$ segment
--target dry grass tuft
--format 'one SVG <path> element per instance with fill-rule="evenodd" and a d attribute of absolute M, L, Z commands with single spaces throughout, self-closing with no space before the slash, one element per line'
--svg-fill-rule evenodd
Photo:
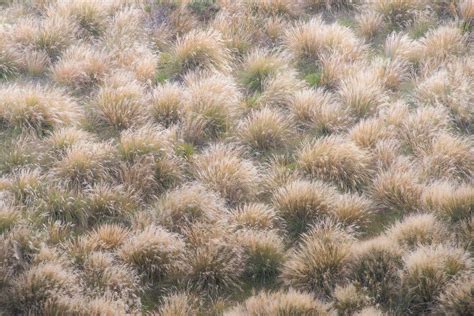
<path fill-rule="evenodd" d="M 372 166 L 372 162 L 370 153 L 339 136 L 329 136 L 314 140 L 305 144 L 298 150 L 297 157 L 297 161 L 298 165 L 304 172 L 312 177 L 321 179 L 333 183 L 343 189 L 357 189 L 366 184 L 370 177 Z"/>
<path fill-rule="evenodd" d="M 329 296 L 332 292 L 334 285 L 342 279 L 343 270 L 350 256 L 350 249 L 352 241 L 352 236 L 341 228 L 341 226 L 330 221 L 325 221 L 314 227 L 307 233 L 302 236 L 301 241 L 291 253 L 282 270 L 281 278 L 286 285 L 301 289 L 312 291 L 321 296 Z"/>

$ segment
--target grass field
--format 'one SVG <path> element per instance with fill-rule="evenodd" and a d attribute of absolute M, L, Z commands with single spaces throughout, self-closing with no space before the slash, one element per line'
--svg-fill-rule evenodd
<path fill-rule="evenodd" d="M 474 315 L 474 145 L 474 0 L 0 0 L 0 315 L 156 315 L 169 316 L 220 315 L 231 316 L 356 315 Z"/>

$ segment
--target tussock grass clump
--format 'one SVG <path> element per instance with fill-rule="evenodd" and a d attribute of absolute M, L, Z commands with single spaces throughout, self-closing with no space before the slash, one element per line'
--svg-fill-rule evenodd
<path fill-rule="evenodd" d="M 229 71 L 231 58 L 229 50 L 225 46 L 221 33 L 212 29 L 207 30 L 193 30 L 181 37 L 179 37 L 170 53 L 161 56 L 162 70 L 167 76 L 174 77 L 178 77 L 183 75 L 190 71 L 203 70 Z"/>
<path fill-rule="evenodd" d="M 87 211 L 90 218 L 89 220 L 94 222 L 117 221 L 123 221 L 123 219 L 132 214 L 139 208 L 139 202 L 137 196 L 131 190 L 124 187 L 122 185 L 114 186 L 102 183 L 98 183 L 87 189 L 85 198 L 87 201 Z"/>
<path fill-rule="evenodd" d="M 449 179 L 449 178 L 460 181 L 472 179 L 474 167 L 474 158 L 472 142 L 469 138 L 452 136 L 448 134 L 443 133 L 433 140 L 431 146 L 428 150 L 428 153 L 424 156 L 422 161 L 424 173 L 428 177 L 438 179 Z"/>
<path fill-rule="evenodd" d="M 300 22 L 286 32 L 285 39 L 285 43 L 289 50 L 301 65 L 310 65 L 321 56 L 320 54 L 333 50 L 343 54 L 352 59 L 356 59 L 362 54 L 363 50 L 361 43 L 352 31 L 348 28 L 335 23 L 333 24 L 326 24 L 319 18 L 314 18 L 307 22 Z"/>
<path fill-rule="evenodd" d="M 34 51 L 43 52 L 49 58 L 55 59 L 69 46 L 74 42 L 77 29 L 77 24 L 70 20 L 63 17 L 55 12 L 52 12 L 43 19 L 25 18 L 18 22 L 15 27 L 15 32 L 13 33 L 14 41 L 24 49 L 30 49 Z"/>
<path fill-rule="evenodd" d="M 179 122 L 182 118 L 184 103 L 183 101 L 184 95 L 182 87 L 176 84 L 167 83 L 159 86 L 153 91 L 152 99 L 149 106 L 150 115 L 156 122 L 161 124 L 166 127 Z"/>
<path fill-rule="evenodd" d="M 320 219 L 329 215 L 333 205 L 333 200 L 336 193 L 336 189 L 321 182 L 312 182 L 304 180 L 295 180 L 287 184 L 276 191 L 273 197 L 273 202 L 277 215 L 284 221 L 286 230 L 295 238 L 302 233 L 306 232 L 311 225 L 316 223 Z"/>
<path fill-rule="evenodd" d="M 444 25 L 430 31 L 420 40 L 423 53 L 427 58 L 433 58 L 437 62 L 446 58 L 449 56 L 455 56 L 463 54 L 466 49 L 465 38 L 460 29 L 454 26 Z"/>
<path fill-rule="evenodd" d="M 256 280 L 260 280 L 264 282 L 272 279 L 277 276 L 280 267 L 284 261 L 285 253 L 283 239 L 274 231 L 244 230 L 238 234 L 237 239 L 243 248 L 246 259 L 246 263 L 245 274 Z"/>
<path fill-rule="evenodd" d="M 189 316 L 193 315 L 197 313 L 197 306 L 195 299 L 190 295 L 184 292 L 180 292 L 178 293 L 174 293 L 165 297 L 162 304 L 159 309 L 159 315 L 168 316 L 173 316 L 182 315 Z"/>
<path fill-rule="evenodd" d="M 422 201 L 422 207 L 427 211 L 432 211 L 437 215 L 454 223 L 468 219 L 472 216 L 472 208 L 474 204 L 474 189 L 468 184 L 463 184 L 459 185 L 454 183 L 442 181 L 444 182 L 435 182 L 426 187 L 421 197 Z"/>
<path fill-rule="evenodd" d="M 64 127 L 66 128 L 55 129 L 45 140 L 45 142 L 53 154 L 63 155 L 69 149 L 74 145 L 78 143 L 84 143 L 97 141 L 96 136 L 88 132 L 77 127 Z"/>
<path fill-rule="evenodd" d="M 100 180 L 105 180 L 110 177 L 111 160 L 114 150 L 110 143 L 77 143 L 66 150 L 64 157 L 56 162 L 54 164 L 52 172 L 55 178 L 66 185 L 73 188 L 77 188 L 96 183 Z"/>
<path fill-rule="evenodd" d="M 349 114 L 340 104 L 336 102 L 333 95 L 322 89 L 313 90 L 306 89 L 296 93 L 290 105 L 290 109 L 294 118 L 299 125 L 322 134 L 328 134 L 340 132 L 347 128 L 351 121 Z"/>
<path fill-rule="evenodd" d="M 29 85 L 24 86 L 16 85 L 8 85 L 0 88 L 0 121 L 5 128 L 15 128 L 36 131 L 41 134 L 47 130 L 51 130 L 60 126 L 73 125 L 77 123 L 82 114 L 80 107 L 69 97 L 58 90 L 51 88 Z"/>
<path fill-rule="evenodd" d="M 356 118 L 363 118 L 376 113 L 377 109 L 385 103 L 385 97 L 381 82 L 375 76 L 369 75 L 365 72 L 361 72 L 351 76 L 341 82 L 338 92 L 339 97 L 341 101 Z"/>
<path fill-rule="evenodd" d="M 4 31 L 0 30 L 0 35 L 2 36 L 2 40 L 0 40 L 0 79 L 4 79 L 3 80 L 11 78 L 15 76 L 19 73 L 19 65 L 20 61 L 18 56 L 10 46 L 10 43 L 6 39 L 6 35 Z"/>
<path fill-rule="evenodd" d="M 214 222 L 227 214 L 223 201 L 217 194 L 207 189 L 200 183 L 186 184 L 167 193 L 160 199 L 156 206 L 156 211 L 159 223 L 171 230 L 178 231 L 191 224 L 197 221 Z"/>
<path fill-rule="evenodd" d="M 250 11 L 263 16 L 267 15 L 272 16 L 292 16 L 297 15 L 299 9 L 298 4 L 292 2 L 288 0 L 267 0 L 263 1 L 253 0 L 248 0 L 244 2 Z"/>
<path fill-rule="evenodd" d="M 66 86 L 75 90 L 84 89 L 92 87 L 103 79 L 108 69 L 107 63 L 104 61 L 108 58 L 104 53 L 93 48 L 83 45 L 78 46 L 74 46 L 66 50 L 62 55 L 59 61 L 55 64 L 52 75 L 54 81 L 62 85 Z"/>
<path fill-rule="evenodd" d="M 231 223 L 235 225 L 237 229 L 244 229 L 269 230 L 277 228 L 279 220 L 274 209 L 267 205 L 262 203 L 249 203 L 243 205 L 232 212 L 229 219 Z"/>
<path fill-rule="evenodd" d="M 170 134 L 166 130 L 162 130 L 159 126 L 148 124 L 137 128 L 131 128 L 121 132 L 120 139 L 118 146 L 118 152 L 123 160 L 131 162 L 138 160 L 140 157 L 149 155 L 164 158 L 171 152 L 172 144 L 172 139 Z"/>
<path fill-rule="evenodd" d="M 393 241 L 385 237 L 379 237 L 358 243 L 355 243 L 352 247 L 349 262 L 347 269 L 350 279 L 356 286 L 364 288 L 369 296 L 376 302 L 385 306 L 390 306 L 396 299 L 397 292 L 400 284 L 398 273 L 402 263 L 402 252 L 398 245 Z"/>
<path fill-rule="evenodd" d="M 246 89 L 251 93 L 258 93 L 263 91 L 265 86 L 265 82 L 283 70 L 287 68 L 285 64 L 284 55 L 280 54 L 271 54 L 269 51 L 258 49 L 247 54 L 243 63 L 241 72 L 239 74 L 239 80 Z"/>
<path fill-rule="evenodd" d="M 390 212 L 396 212 L 407 213 L 416 211 L 419 207 L 423 187 L 419 182 L 419 176 L 414 169 L 404 163 L 396 163 L 389 169 L 380 173 L 374 180 L 371 187 L 371 196 L 377 205 L 383 209 Z"/>
<path fill-rule="evenodd" d="M 241 291 L 242 278 L 245 268 L 245 259 L 242 246 L 236 242 L 236 236 L 232 234 L 223 225 L 194 224 L 185 234 L 186 238 L 190 245 L 185 255 L 186 259 L 184 266 L 185 267 L 184 280 L 190 289 L 209 295 L 214 297 L 220 293 L 227 293 L 230 291 Z"/>
<path fill-rule="evenodd" d="M 383 16 L 374 10 L 369 10 L 368 12 L 363 12 L 356 17 L 357 27 L 357 31 L 367 40 L 371 40 L 383 26 Z"/>
<path fill-rule="evenodd" d="M 449 130 L 450 126 L 449 114 L 447 112 L 445 108 L 437 107 L 428 108 L 424 107 L 420 107 L 414 112 L 410 113 L 406 119 L 401 125 L 399 129 L 400 137 L 404 146 L 417 155 L 421 151 L 428 149 L 435 138 L 440 132 Z"/>
<path fill-rule="evenodd" d="M 77 280 L 76 275 L 59 263 L 43 263 L 33 266 L 15 279 L 11 295 L 10 308 L 13 313 L 42 313 L 46 304 L 57 299 L 62 295 L 66 295 L 70 296 L 78 291 Z"/>
<path fill-rule="evenodd" d="M 99 120 L 105 124 L 120 130 L 131 127 L 136 124 L 144 121 L 145 113 L 144 93 L 143 88 L 137 81 L 133 80 L 129 74 L 121 72 L 114 75 L 104 83 L 99 90 L 95 100 L 93 102 L 93 109 L 97 115 Z"/>
<path fill-rule="evenodd" d="M 301 289 L 312 291 L 322 296 L 329 296 L 337 282 L 342 280 L 342 274 L 350 256 L 350 250 L 352 242 L 352 236 L 341 228 L 341 226 L 330 221 L 326 221 L 314 227 L 307 233 L 302 236 L 301 241 L 289 255 L 288 259 L 284 264 L 281 275 L 282 280 L 286 285 Z"/>
<path fill-rule="evenodd" d="M 341 223 L 345 226 L 351 227 L 357 229 L 364 229 L 369 224 L 373 216 L 374 206 L 372 201 L 368 197 L 357 194 L 341 194 L 336 197 L 333 207 L 330 210 L 330 214 L 336 221 Z"/>
<path fill-rule="evenodd" d="M 251 200 L 258 192 L 259 174 L 257 169 L 251 161 L 242 158 L 239 148 L 218 144 L 208 147 L 202 154 L 197 156 L 194 160 L 194 171 L 196 178 L 209 188 L 219 193 L 228 203 L 237 204 L 240 202 Z"/>
<path fill-rule="evenodd" d="M 107 21 L 107 16 L 110 10 L 110 4 L 104 4 L 96 0 L 80 0 L 78 1 L 64 1 L 55 6 L 51 7 L 49 11 L 57 14 L 61 16 L 65 19 L 73 21 L 85 35 L 98 36 L 102 34 L 105 30 Z"/>
<path fill-rule="evenodd" d="M 178 235 L 171 233 L 160 227 L 156 226 L 150 226 L 133 236 L 119 248 L 118 253 L 121 259 L 125 262 L 135 267 L 148 278 L 152 280 L 161 280 L 173 278 L 179 267 L 183 257 L 185 245 L 183 241 Z"/>
<path fill-rule="evenodd" d="M 388 229 L 387 234 L 388 237 L 394 240 L 403 247 L 411 248 L 412 249 L 419 245 L 423 245 L 440 244 L 449 239 L 445 225 L 432 214 L 425 214 L 421 213 L 407 216 L 403 220 L 398 222 Z"/>
<path fill-rule="evenodd" d="M 89 233 L 88 239 L 87 243 L 95 250 L 111 250 L 116 249 L 122 245 L 126 241 L 130 234 L 130 231 L 126 228 L 120 225 L 116 224 L 106 224 L 101 225 Z"/>
<path fill-rule="evenodd" d="M 252 112 L 249 117 L 242 121 L 238 127 L 240 131 L 239 137 L 243 143 L 258 151 L 265 151 L 275 149 L 280 149 L 285 147 L 292 133 L 291 128 L 291 124 L 284 114 L 277 110 L 273 110 L 268 108 L 265 108 Z"/>
<path fill-rule="evenodd" d="M 431 246 L 420 247 L 407 255 L 404 259 L 404 268 L 401 274 L 402 288 L 403 294 L 406 301 L 406 308 L 409 313 L 415 314 L 424 310 L 431 310 L 434 308 L 439 296 L 448 283 L 457 276 L 462 275 L 462 273 L 470 271 L 472 263 L 468 254 L 462 249 L 441 245 Z"/>
<path fill-rule="evenodd" d="M 449 314 L 468 315 L 474 313 L 474 307 L 472 303 L 474 298 L 473 299 L 474 278 L 468 276 L 466 277 L 462 277 L 448 285 L 444 291 L 440 296 L 437 309 L 440 313 Z"/>
<path fill-rule="evenodd" d="M 252 296 L 240 305 L 224 313 L 227 316 L 256 315 L 268 316 L 273 315 L 291 315 L 295 314 L 302 315 L 329 315 L 327 306 L 323 303 L 315 299 L 311 294 L 291 289 L 287 291 L 269 292 L 261 292 Z"/>
<path fill-rule="evenodd" d="M 346 315 L 347 314 L 355 314 L 355 312 L 362 310 L 366 306 L 370 304 L 370 298 L 364 293 L 363 289 L 359 289 L 352 284 L 349 284 L 345 286 L 336 286 L 333 294 L 334 300 L 334 304 L 333 309 L 335 309 L 338 314 Z"/>
<path fill-rule="evenodd" d="M 383 15 L 385 21 L 392 24 L 395 28 L 397 26 L 399 27 L 408 25 L 412 23 L 416 15 L 417 10 L 421 9 L 423 3 L 419 0 L 397 0 L 393 1 L 387 0 L 378 0 L 374 1 L 372 5 L 375 11 Z"/>
<path fill-rule="evenodd" d="M 199 77 L 199 73 L 186 76 L 186 82 L 188 88 L 184 106 L 184 117 L 183 138 L 187 141 L 192 143 L 199 144 L 218 138 L 227 132 L 232 128 L 239 113 L 239 106 L 240 94 L 234 81 L 229 77 L 219 74 L 210 75 L 203 79 Z"/>
<path fill-rule="evenodd" d="M 0 204 L 0 233 L 3 233 L 7 231 L 17 223 L 20 221 L 21 217 L 21 213 L 17 208 L 16 210 L 13 206 L 9 206 Z"/>
<path fill-rule="evenodd" d="M 353 143 L 340 136 L 327 136 L 304 144 L 297 152 L 297 164 L 303 171 L 312 177 L 321 179 L 333 183 L 343 189 L 356 189 L 360 188 L 367 183 L 371 176 L 372 162 L 370 153 L 365 150 L 358 147 Z"/>

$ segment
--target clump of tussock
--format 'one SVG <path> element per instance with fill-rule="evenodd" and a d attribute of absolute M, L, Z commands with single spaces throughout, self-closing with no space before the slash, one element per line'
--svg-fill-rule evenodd
<path fill-rule="evenodd" d="M 229 50 L 225 46 L 221 33 L 212 29 L 206 30 L 192 30 L 183 36 L 179 37 L 171 51 L 167 54 L 162 54 L 160 62 L 161 64 L 161 70 L 165 76 L 172 77 L 179 77 L 185 75 L 187 72 L 200 70 L 219 71 L 225 72 L 230 70 L 230 66 L 231 58 Z"/>
<path fill-rule="evenodd" d="M 423 188 L 422 184 L 420 182 L 418 173 L 408 164 L 401 162 L 392 165 L 389 169 L 378 174 L 373 181 L 370 189 L 372 198 L 378 207 L 389 212 L 402 213 L 408 213 L 416 211 L 420 205 L 420 200 Z"/>
<path fill-rule="evenodd" d="M 16 225 L 21 219 L 21 212 L 16 208 L 12 206 L 6 205 L 2 204 L 0 204 L 0 233 L 3 233 L 7 231 L 12 227 Z"/>
<path fill-rule="evenodd" d="M 383 16 L 374 10 L 370 10 L 366 12 L 363 12 L 356 17 L 357 28 L 357 32 L 363 36 L 367 40 L 371 40 L 383 26 Z"/>
<path fill-rule="evenodd" d="M 474 201 L 474 189 L 468 184 L 459 184 L 444 181 L 440 182 L 433 182 L 424 189 L 421 197 L 423 210 L 431 211 L 442 218 L 454 223 L 462 221 L 470 218 Z"/>
<path fill-rule="evenodd" d="M 125 242 L 118 250 L 119 257 L 126 263 L 131 265 L 138 269 L 138 271 L 151 280 L 159 280 L 174 279 L 179 270 L 185 249 L 185 245 L 181 237 L 175 234 L 171 233 L 160 227 L 156 226 L 148 226 L 142 232 L 138 232 Z"/>
<path fill-rule="evenodd" d="M 451 179 L 461 181 L 468 181 L 472 179 L 474 167 L 474 159 L 472 141 L 466 137 L 457 137 L 444 133 L 433 139 L 431 146 L 423 157 L 422 160 L 422 166 L 424 175 L 428 178 L 443 179 Z"/>
<path fill-rule="evenodd" d="M 356 146 L 354 143 L 345 139 L 341 136 L 326 136 L 306 143 L 301 146 L 297 153 L 297 165 L 309 176 L 333 183 L 343 189 L 359 189 L 367 183 L 371 176 L 372 170 L 372 158 L 369 152 Z"/>
<path fill-rule="evenodd" d="M 400 246 L 412 249 L 420 245 L 440 244 L 449 238 L 446 226 L 438 219 L 434 215 L 425 213 L 426 214 L 421 213 L 407 216 L 388 229 L 386 233 L 388 238 L 392 239 L 397 242 Z"/>
<path fill-rule="evenodd" d="M 306 232 L 310 226 L 326 216 L 328 216 L 333 206 L 333 201 L 336 194 L 336 190 L 330 186 L 318 181 L 295 180 L 283 186 L 274 193 L 273 198 L 273 204 L 277 214 L 284 222 L 286 230 L 290 233 L 292 237 L 297 237 L 302 233 Z"/>
<path fill-rule="evenodd" d="M 379 142 L 388 139 L 390 139 L 393 134 L 393 130 L 388 126 L 385 125 L 385 122 L 378 118 L 368 118 L 361 121 L 352 127 L 349 132 L 349 136 L 354 143 L 361 148 L 370 149 L 374 148 Z"/>
<path fill-rule="evenodd" d="M 253 0 L 249 0 L 244 2 L 249 11 L 262 16 L 294 16 L 298 14 L 298 8 L 299 10 L 298 4 L 292 2 L 287 0 L 275 0 L 263 1 Z"/>
<path fill-rule="evenodd" d="M 413 63 L 418 61 L 421 57 L 421 45 L 416 41 L 412 39 L 406 34 L 393 32 L 388 36 L 386 37 L 384 45 L 384 52 L 385 56 L 393 60 L 398 59 L 404 60 Z"/>
<path fill-rule="evenodd" d="M 102 3 L 96 0 L 82 0 L 78 1 L 64 1 L 50 7 L 48 11 L 55 14 L 61 15 L 64 19 L 72 21 L 77 25 L 82 36 L 99 36 L 103 34 L 107 25 L 107 18 L 109 13 L 111 13 L 111 5 L 108 3 Z"/>
<path fill-rule="evenodd" d="M 304 88 L 304 82 L 297 77 L 297 72 L 290 68 L 289 70 L 283 71 L 265 81 L 263 91 L 261 94 L 253 95 L 257 97 L 255 101 L 257 107 L 262 107 L 266 106 L 271 107 L 287 108 L 291 103 L 298 90 Z"/>
<path fill-rule="evenodd" d="M 52 73 L 52 77 L 55 82 L 70 88 L 76 91 L 94 87 L 96 84 L 101 82 L 109 69 L 107 63 L 104 61 L 108 59 L 105 53 L 94 48 L 84 45 L 78 45 L 67 49 L 61 56 L 59 61 L 54 66 Z"/>
<path fill-rule="evenodd" d="M 434 246 L 422 246 L 405 256 L 404 261 L 404 267 L 401 273 L 402 288 L 402 292 L 407 312 L 415 314 L 421 311 L 433 310 L 440 294 L 449 282 L 463 273 L 470 271 L 472 263 L 470 257 L 463 249 L 442 245 Z"/>
<path fill-rule="evenodd" d="M 245 259 L 242 246 L 236 242 L 236 236 L 228 231 L 224 225 L 212 225 L 198 223 L 190 227 L 185 233 L 186 239 L 190 246 L 187 250 L 185 256 L 186 260 L 184 263 L 184 281 L 191 290 L 197 291 L 213 297 L 232 291 L 241 291 L 242 278 L 245 268 Z"/>
<path fill-rule="evenodd" d="M 136 128 L 130 128 L 121 132 L 118 147 L 118 154 L 124 161 L 133 162 L 144 156 L 154 156 L 158 158 L 164 158 L 172 152 L 172 136 L 169 132 L 169 130 L 163 130 L 158 126 L 149 124 Z"/>
<path fill-rule="evenodd" d="M 280 53 L 278 54 L 273 54 L 266 50 L 261 49 L 257 49 L 246 55 L 242 65 L 242 70 L 240 70 L 238 77 L 241 84 L 247 89 L 250 94 L 255 93 L 260 93 L 264 90 L 266 81 L 273 77 L 283 70 L 287 68 L 285 64 L 284 55 Z"/>
<path fill-rule="evenodd" d="M 438 63 L 449 57 L 461 55 L 465 52 L 467 48 L 465 43 L 466 39 L 461 30 L 454 26 L 444 25 L 430 31 L 422 38 L 420 39 L 421 49 L 425 58 L 432 59 L 434 60 L 429 62 Z"/>
<path fill-rule="evenodd" d="M 121 225 L 117 224 L 110 224 L 106 223 L 99 226 L 93 230 L 88 234 L 87 242 L 87 246 L 92 250 L 105 250 L 105 251 L 117 249 L 119 247 L 127 240 L 130 234 L 130 230 Z"/>
<path fill-rule="evenodd" d="M 217 194 L 207 189 L 201 183 L 194 183 L 192 184 L 187 184 L 168 192 L 159 200 L 156 206 L 156 215 L 160 224 L 173 231 L 178 231 L 182 230 L 187 226 L 200 221 L 213 223 L 226 215 L 227 212 L 223 202 Z"/>
<path fill-rule="evenodd" d="M 349 28 L 342 26 L 336 23 L 332 24 L 325 24 L 321 18 L 314 18 L 307 22 L 302 22 L 298 23 L 287 31 L 285 35 L 285 44 L 296 60 L 302 65 L 314 65 L 314 60 L 318 60 L 321 54 L 331 51 L 335 51 L 347 56 L 352 59 L 356 59 L 363 54 L 363 46 L 359 40 Z"/>
<path fill-rule="evenodd" d="M 20 63 L 19 56 L 15 52 L 11 46 L 11 45 L 7 39 L 7 33 L 0 28 L 0 34 L 2 38 L 0 41 L 0 79 L 5 80 L 14 77 L 19 73 L 20 69 Z"/>
<path fill-rule="evenodd" d="M 10 310 L 14 313 L 43 313 L 45 305 L 56 300 L 62 295 L 66 295 L 70 297 L 79 291 L 77 284 L 77 276 L 71 271 L 59 263 L 41 263 L 32 267 L 14 279 L 11 291 L 10 304 Z"/>
<path fill-rule="evenodd" d="M 474 307 L 472 303 L 474 298 L 473 297 L 474 280 L 471 275 L 466 277 L 462 277 L 448 285 L 440 296 L 438 301 L 438 305 L 436 309 L 438 311 L 442 314 L 449 314 L 468 315 L 474 313 Z"/>
<path fill-rule="evenodd" d="M 474 115 L 474 111 L 469 106 L 472 99 L 472 95 L 468 91 L 472 90 L 474 83 L 470 78 L 466 70 L 461 61 L 449 64 L 445 67 L 428 75 L 419 82 L 416 88 L 415 93 L 416 100 L 422 104 L 428 106 L 433 105 L 446 107 L 449 111 L 451 116 L 456 124 L 458 130 L 467 132 L 472 130 Z"/>
<path fill-rule="evenodd" d="M 0 89 L 0 123 L 7 128 L 22 129 L 35 131 L 41 134 L 47 130 L 51 130 L 58 127 L 77 124 L 82 115 L 81 109 L 71 98 L 64 94 L 59 90 L 47 87 L 42 87 L 38 85 L 6 85 Z"/>
<path fill-rule="evenodd" d="M 95 135 L 77 127 L 67 127 L 56 129 L 45 138 L 44 141 L 49 150 L 53 156 L 60 156 L 65 154 L 67 150 L 71 148 L 74 145 L 80 143 L 94 142 L 98 140 Z"/>
<path fill-rule="evenodd" d="M 333 295 L 334 299 L 334 303 L 333 308 L 339 314 L 343 315 L 350 314 L 354 314 L 359 311 L 360 311 L 365 307 L 370 304 L 371 300 L 363 290 L 358 288 L 353 284 L 349 283 L 348 285 L 342 286 L 336 286 Z"/>
<path fill-rule="evenodd" d="M 352 241 L 352 236 L 341 228 L 341 226 L 330 221 L 325 221 L 314 227 L 307 233 L 302 236 L 301 241 L 290 254 L 282 269 L 281 278 L 286 285 L 299 289 L 313 291 L 319 295 L 324 296 L 330 296 L 336 283 L 342 280 L 344 268 L 350 257 L 350 252 Z"/>
<path fill-rule="evenodd" d="M 310 293 L 302 292 L 291 289 L 287 291 L 268 292 L 261 292 L 250 297 L 240 305 L 224 313 L 227 316 L 256 315 L 270 316 L 271 315 L 289 315 L 293 314 L 310 315 L 329 315 L 328 308 L 325 304 L 314 298 Z"/>
<path fill-rule="evenodd" d="M 14 171 L 7 177 L 1 178 L 0 187 L 2 191 L 10 193 L 13 198 L 15 202 L 26 205 L 31 204 L 34 199 L 36 195 L 44 189 L 43 183 L 44 179 L 44 176 L 39 168 L 31 169 L 33 168 L 22 168 Z"/>
<path fill-rule="evenodd" d="M 353 244 L 347 269 L 349 275 L 348 278 L 352 281 L 354 285 L 365 289 L 367 294 L 378 303 L 388 307 L 395 302 L 400 283 L 398 273 L 402 263 L 402 252 L 399 246 L 393 241 L 385 237 L 379 237 Z"/>
<path fill-rule="evenodd" d="M 184 107 L 184 121 L 182 131 L 184 139 L 188 142 L 198 144 L 202 144 L 207 141 L 217 139 L 227 132 L 231 130 L 239 113 L 240 94 L 235 83 L 232 79 L 221 74 L 213 74 L 209 75 L 204 78 L 199 78 L 199 72 L 186 77 L 187 91 Z"/>
<path fill-rule="evenodd" d="M 146 117 L 144 94 L 144 90 L 142 86 L 128 74 L 123 72 L 120 72 L 115 74 L 107 80 L 104 83 L 100 88 L 95 99 L 92 102 L 92 108 L 98 119 L 102 123 L 117 129 L 126 129 L 144 121 Z"/>
<path fill-rule="evenodd" d="M 340 104 L 336 102 L 334 96 L 330 93 L 321 89 L 314 90 L 312 89 L 305 89 L 296 93 L 290 105 L 290 109 L 295 121 L 296 121 L 299 126 L 310 129 L 322 134 L 328 134 L 340 132 L 347 128 L 351 120 L 348 114 L 349 114 Z"/>
<path fill-rule="evenodd" d="M 139 207 L 139 199 L 131 190 L 119 185 L 114 186 L 112 185 L 101 183 L 97 183 L 91 187 L 87 188 L 85 197 L 87 205 L 86 207 L 90 221 L 96 223 L 114 221 L 126 221 L 126 218 L 135 212 Z"/>
<path fill-rule="evenodd" d="M 173 83 L 166 83 L 155 88 L 150 102 L 149 109 L 150 117 L 156 122 L 166 127 L 168 127 L 181 121 L 184 110 L 184 101 L 183 103 L 184 94 L 181 86 Z"/>
<path fill-rule="evenodd" d="M 266 230 L 270 230 L 278 227 L 279 219 L 276 214 L 275 210 L 271 207 L 265 204 L 261 203 L 247 203 L 234 210 L 229 216 L 229 221 L 233 226 L 234 224 L 236 229 L 245 229 Z"/>
<path fill-rule="evenodd" d="M 253 199 L 258 194 L 259 173 L 257 169 L 251 161 L 242 158 L 241 151 L 237 148 L 232 146 L 220 144 L 216 144 L 211 146 L 193 160 L 195 177 L 210 189 L 217 192 L 229 203 L 236 204 Z"/>
<path fill-rule="evenodd" d="M 245 144 L 258 151 L 267 151 L 277 149 L 279 150 L 285 147 L 292 135 L 291 123 L 282 112 L 268 108 L 264 108 L 253 112 L 238 126 L 239 132 L 239 139 Z"/>
<path fill-rule="evenodd" d="M 58 221 L 75 225 L 79 227 L 85 227 L 87 223 L 88 215 L 83 194 L 71 190 L 60 185 L 49 185 L 37 195 L 35 197 L 32 203 L 34 207 L 34 212 L 41 223 L 48 219 L 53 222 Z"/>
<path fill-rule="evenodd" d="M 238 233 L 237 238 L 238 241 L 242 246 L 246 260 L 245 265 L 245 274 L 255 280 L 259 280 L 263 282 L 271 280 L 276 277 L 283 262 L 285 257 L 285 249 L 283 240 L 277 232 L 269 230 L 264 231 L 258 230 L 244 230 Z"/>
<path fill-rule="evenodd" d="M 150 48 L 145 44 L 135 43 L 129 47 L 116 49 L 112 53 L 113 63 L 115 67 L 129 71 L 138 82 L 149 85 L 156 80 L 157 76 L 158 55 Z"/>
<path fill-rule="evenodd" d="M 78 143 L 73 145 L 67 150 L 62 158 L 54 163 L 53 168 L 51 172 L 55 179 L 69 187 L 74 188 L 79 188 L 96 183 L 101 180 L 107 180 L 110 176 L 112 165 L 114 149 L 110 143 L 96 143 L 89 142 L 85 143 Z"/>
<path fill-rule="evenodd" d="M 402 123 L 398 130 L 403 146 L 407 148 L 410 151 L 416 154 L 428 149 L 435 138 L 439 133 L 449 131 L 451 124 L 446 108 L 436 107 L 427 108 L 425 107 L 420 107 L 414 112 L 410 113 Z"/>
<path fill-rule="evenodd" d="M 159 309 L 159 315 L 168 316 L 184 315 L 188 316 L 196 314 L 198 309 L 196 298 L 185 292 L 181 292 L 177 293 L 173 293 L 165 297 Z"/>
<path fill-rule="evenodd" d="M 386 97 L 383 88 L 381 80 L 373 75 L 368 75 L 366 71 L 362 71 L 350 76 L 342 81 L 338 90 L 338 95 L 342 104 L 346 106 L 352 115 L 353 115 L 357 118 L 363 118 L 375 114 L 380 107 L 386 102 Z"/>
<path fill-rule="evenodd" d="M 370 224 L 372 217 L 373 219 L 374 207 L 373 203 L 367 196 L 356 194 L 342 194 L 337 196 L 329 212 L 330 216 L 343 225 L 354 229 L 363 230 Z"/>
<path fill-rule="evenodd" d="M 13 41 L 23 49 L 27 49 L 42 54 L 48 59 L 50 58 L 55 59 L 67 48 L 73 43 L 76 38 L 77 24 L 69 19 L 65 18 L 53 11 L 49 13 L 42 19 L 28 18 L 24 18 L 15 25 L 15 30 L 13 34 Z"/>
<path fill-rule="evenodd" d="M 387 0 L 378 0 L 371 3 L 374 10 L 383 16 L 384 20 L 388 23 L 390 23 L 392 27 L 404 27 L 410 25 L 414 20 L 416 16 L 417 11 L 422 8 L 422 1 L 418 0 L 397 0 L 393 1 Z"/>

